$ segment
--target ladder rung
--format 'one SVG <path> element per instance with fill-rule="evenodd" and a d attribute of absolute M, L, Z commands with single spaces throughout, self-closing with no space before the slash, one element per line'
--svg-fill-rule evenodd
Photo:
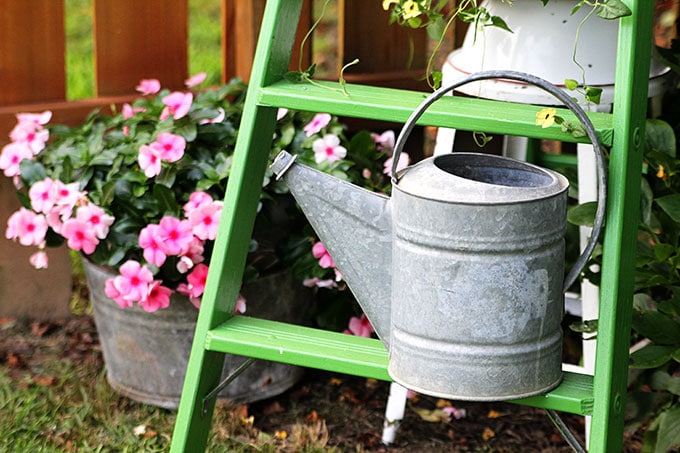
<path fill-rule="evenodd" d="M 205 347 L 209 350 L 252 357 L 265 360 L 279 362 L 388 381 L 392 381 L 387 372 L 388 354 L 384 346 L 379 340 L 349 335 L 301 326 L 243 316 L 234 316 L 223 324 L 208 332 Z M 574 373 L 564 373 L 564 378 L 560 386 L 546 394 L 514 401 L 516 403 L 584 415 L 591 413 L 593 403 L 592 388 L 592 377 Z"/>
<path fill-rule="evenodd" d="M 322 81 L 311 83 L 295 83 L 282 80 L 261 89 L 258 95 L 258 105 L 273 107 L 282 107 L 298 110 L 322 112 L 343 116 L 371 119 L 379 119 L 391 122 L 404 123 L 410 115 L 425 98 L 428 93 L 398 89 L 376 87 L 357 84 L 346 84 L 347 96 L 341 92 L 339 83 Z M 524 136 L 532 138 L 557 140 L 567 142 L 588 142 L 587 138 L 576 139 L 569 133 L 562 132 L 558 125 L 544 129 L 535 125 L 536 114 L 540 107 L 534 105 L 470 98 L 459 96 L 453 97 L 445 96 L 430 107 L 421 117 L 419 124 L 498 134 Z M 612 114 L 593 112 L 588 114 L 596 129 L 603 146 L 610 146 L 613 138 Z M 558 109 L 558 114 L 568 121 L 578 123 L 572 113 L 566 109 Z"/>
<path fill-rule="evenodd" d="M 378 340 L 278 322 L 243 316 L 234 316 L 223 324 L 208 332 L 205 349 L 274 361 L 383 380 L 391 380 L 387 372 L 388 354 L 383 344 Z"/>

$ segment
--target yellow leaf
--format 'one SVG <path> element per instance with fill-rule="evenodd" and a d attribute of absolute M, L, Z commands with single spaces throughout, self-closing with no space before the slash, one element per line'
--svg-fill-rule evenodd
<path fill-rule="evenodd" d="M 442 408 L 452 406 L 451 402 L 443 399 L 439 399 L 436 404 L 437 409 L 438 408 Z"/>
<path fill-rule="evenodd" d="M 492 409 L 488 412 L 487 417 L 491 419 L 495 419 L 500 417 L 504 414 L 502 414 L 499 412 Z"/>
<path fill-rule="evenodd" d="M 277 439 L 281 440 L 285 440 L 288 436 L 287 432 L 285 431 L 276 431 L 274 435 Z"/>
<path fill-rule="evenodd" d="M 495 432 L 489 428 L 485 428 L 482 434 L 482 439 L 485 441 L 487 441 L 492 438 L 495 437 Z"/>

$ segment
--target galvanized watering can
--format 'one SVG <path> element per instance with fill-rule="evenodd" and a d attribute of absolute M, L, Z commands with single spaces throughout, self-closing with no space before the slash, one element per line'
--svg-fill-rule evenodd
<path fill-rule="evenodd" d="M 388 372 L 397 383 L 421 393 L 453 399 L 482 401 L 514 399 L 547 392 L 561 381 L 563 292 L 576 280 L 597 242 L 604 216 L 606 189 L 603 154 L 594 129 L 586 114 L 566 93 L 543 79 L 512 71 L 487 71 L 472 75 L 432 93 L 409 118 L 395 143 L 391 199 L 294 162 L 294 157 L 283 151 L 272 165 L 273 172 L 284 179 L 332 257 L 390 354 Z M 599 179 L 599 201 L 595 224 L 589 243 L 568 276 L 564 279 L 564 246 L 568 180 L 558 173 L 527 163 L 493 155 L 470 153 L 455 153 L 428 158 L 397 173 L 396 164 L 410 132 L 423 112 L 444 94 L 464 84 L 480 80 L 501 78 L 528 83 L 546 90 L 567 106 L 582 124 L 595 147 Z"/>

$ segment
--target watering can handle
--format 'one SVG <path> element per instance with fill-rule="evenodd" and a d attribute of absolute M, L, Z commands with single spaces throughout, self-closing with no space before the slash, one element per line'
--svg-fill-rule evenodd
<path fill-rule="evenodd" d="M 406 141 L 417 121 L 427 109 L 436 101 L 449 92 L 461 86 L 472 82 L 493 79 L 503 79 L 524 82 L 537 87 L 549 93 L 562 102 L 576 117 L 584 128 L 588 137 L 592 143 L 596 159 L 598 182 L 598 203 L 592 233 L 585 248 L 570 271 L 565 278 L 563 287 L 565 291 L 575 282 L 586 264 L 597 243 L 603 226 L 606 208 L 606 168 L 603 150 L 594 127 L 584 110 L 565 92 L 553 84 L 541 78 L 525 73 L 516 71 L 494 70 L 474 73 L 447 86 L 438 89 L 428 96 L 408 118 L 397 139 L 394 150 L 391 171 L 392 185 L 398 184 L 397 164 Z"/>

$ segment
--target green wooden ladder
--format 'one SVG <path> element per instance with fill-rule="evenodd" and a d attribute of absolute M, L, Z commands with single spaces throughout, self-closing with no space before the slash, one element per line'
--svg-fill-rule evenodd
<path fill-rule="evenodd" d="M 196 330 L 172 442 L 172 452 L 196 452 L 205 450 L 225 353 L 391 381 L 387 371 L 388 353 L 378 340 L 353 336 L 233 314 L 240 286 L 264 175 L 268 160 L 278 107 L 362 118 L 374 118 L 403 123 L 426 96 L 420 92 L 347 84 L 348 95 L 307 83 L 291 83 L 282 78 L 288 69 L 296 29 L 303 0 L 269 0 L 266 6 L 219 229 Z M 635 254 L 642 156 L 652 29 L 653 2 L 649 0 L 623 0 L 634 13 L 620 20 L 614 113 L 589 113 L 603 145 L 612 149 L 608 172 L 609 188 L 603 255 L 600 311 L 595 372 L 593 376 L 566 373 L 561 385 L 548 393 L 514 402 L 556 411 L 592 416 L 589 450 L 595 452 L 619 452 L 622 448 Z M 558 140 L 568 142 L 576 140 L 556 127 L 544 129 L 535 126 L 536 106 L 485 100 L 447 97 L 436 102 L 421 118 L 420 124 L 466 130 Z M 322 85 L 338 89 L 339 83 L 318 82 Z M 558 112 L 567 119 L 574 119 L 569 110 Z"/>

